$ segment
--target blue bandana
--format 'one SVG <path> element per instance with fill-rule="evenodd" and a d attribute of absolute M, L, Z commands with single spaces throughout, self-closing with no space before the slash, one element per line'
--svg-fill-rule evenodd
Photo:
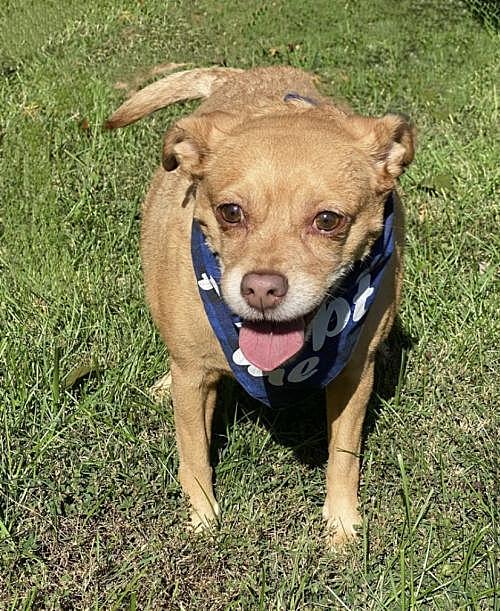
<path fill-rule="evenodd" d="M 387 264 L 394 250 L 393 222 L 394 210 L 392 193 L 386 201 L 384 212 L 384 227 L 381 235 L 374 244 L 368 257 L 355 263 L 352 269 L 336 287 L 333 295 L 329 295 L 324 299 L 310 323 L 310 334 L 302 349 L 295 356 L 280 367 L 270 372 L 264 372 L 248 362 L 239 348 L 238 336 L 242 320 L 230 310 L 222 298 L 220 289 L 221 271 L 216 257 L 206 244 L 205 237 L 197 221 L 192 223 L 191 253 L 201 298 L 209 321 L 236 379 L 251 396 L 270 406 L 278 406 L 303 400 L 312 393 L 324 387 L 342 371 L 348 362 L 359 337 L 366 315 L 376 296 Z"/>

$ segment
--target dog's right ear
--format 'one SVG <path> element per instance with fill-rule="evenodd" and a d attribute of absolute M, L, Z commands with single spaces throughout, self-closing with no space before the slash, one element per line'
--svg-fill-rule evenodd
<path fill-rule="evenodd" d="M 240 121 L 233 115 L 220 111 L 216 111 L 202 115 L 186 117 L 178 122 L 165 134 L 162 163 L 166 171 L 172 171 L 178 168 L 183 172 L 195 177 L 202 177 L 206 161 L 211 151 Z"/>

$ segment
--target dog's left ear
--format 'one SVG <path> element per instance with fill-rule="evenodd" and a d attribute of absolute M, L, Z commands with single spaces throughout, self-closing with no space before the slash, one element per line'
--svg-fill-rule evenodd
<path fill-rule="evenodd" d="M 202 177 L 207 158 L 217 143 L 223 139 L 240 120 L 228 113 L 220 111 L 215 111 L 204 115 L 190 116 L 180 120 L 166 133 L 163 148 L 163 165 L 166 171 L 173 171 L 179 167 L 183 172 L 195 177 Z"/>
<path fill-rule="evenodd" d="M 352 117 L 350 123 L 354 134 L 359 140 L 359 145 L 374 160 L 380 181 L 380 189 L 383 191 L 392 189 L 395 181 L 412 161 L 414 157 L 416 131 L 414 126 L 407 116 L 397 114 L 388 114 L 380 118 Z"/>

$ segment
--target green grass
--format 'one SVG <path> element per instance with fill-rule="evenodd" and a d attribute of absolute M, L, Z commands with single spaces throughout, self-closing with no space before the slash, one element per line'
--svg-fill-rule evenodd
<path fill-rule="evenodd" d="M 498 88 L 499 42 L 494 19 L 477 10 L 493 3 L 407 0 L 231 2 L 143 0 L 73 2 L 4 0 L 0 9 L 0 313 L 0 607 L 7 609 L 494 609 L 497 601 L 497 430 L 499 207 Z M 401 184 L 408 216 L 406 274 L 401 323 L 380 363 L 378 381 L 367 421 L 360 495 L 365 522 L 358 542 L 342 554 L 325 551 L 320 514 L 324 491 L 325 427 L 321 402 L 278 412 L 263 409 L 237 392 L 221 404 L 215 450 L 217 493 L 224 513 L 219 531 L 198 538 L 185 532 L 186 509 L 176 478 L 177 461 L 171 406 L 152 402 L 147 390 L 165 370 L 167 353 L 154 329 L 143 299 L 138 251 L 139 205 L 160 154 L 162 133 L 171 120 L 195 106 L 171 108 L 120 132 L 105 133 L 101 124 L 123 98 L 112 83 L 160 61 L 187 61 L 200 66 L 218 63 L 241 67 L 286 63 L 318 72 L 328 94 L 347 99 L 359 112 L 378 114 L 394 109 L 412 115 L 419 129 L 418 157 Z"/>

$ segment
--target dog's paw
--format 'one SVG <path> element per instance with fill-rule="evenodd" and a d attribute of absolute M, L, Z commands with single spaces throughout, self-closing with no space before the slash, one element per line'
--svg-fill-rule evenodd
<path fill-rule="evenodd" d="M 326 521 L 326 542 L 328 547 L 333 548 L 340 548 L 357 537 L 358 530 L 362 523 L 361 517 L 357 509 L 345 509 L 341 511 L 329 511 L 325 504 L 323 511 L 323 516 Z"/>
<path fill-rule="evenodd" d="M 217 524 L 220 511 L 218 503 L 215 502 L 202 510 L 191 509 L 190 516 L 189 529 L 197 533 L 212 530 Z"/>

